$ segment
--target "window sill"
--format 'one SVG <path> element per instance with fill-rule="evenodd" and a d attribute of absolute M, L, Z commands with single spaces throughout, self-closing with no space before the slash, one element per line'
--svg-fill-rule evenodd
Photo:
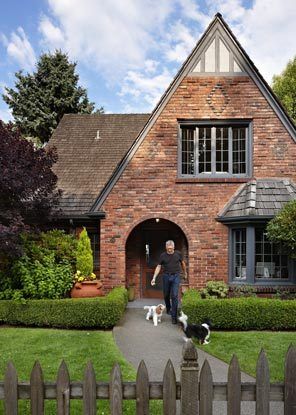
<path fill-rule="evenodd" d="M 212 178 L 178 178 L 176 179 L 176 183 L 247 183 L 252 178 L 224 178 L 214 177 Z"/>

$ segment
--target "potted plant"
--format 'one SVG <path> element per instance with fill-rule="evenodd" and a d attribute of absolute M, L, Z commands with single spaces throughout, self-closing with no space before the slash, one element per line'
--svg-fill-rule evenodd
<path fill-rule="evenodd" d="M 84 227 L 79 236 L 76 253 L 76 272 L 74 276 L 74 284 L 71 293 L 71 298 L 94 297 L 103 295 L 102 290 L 102 283 L 97 278 L 93 271 L 93 258 L 90 241 L 87 232 Z"/>
<path fill-rule="evenodd" d="M 134 301 L 135 297 L 135 285 L 134 283 L 130 283 L 127 289 L 128 293 L 128 301 Z"/>

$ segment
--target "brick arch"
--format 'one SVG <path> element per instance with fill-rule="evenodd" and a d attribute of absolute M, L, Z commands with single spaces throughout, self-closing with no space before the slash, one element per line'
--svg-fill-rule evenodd
<path fill-rule="evenodd" d="M 178 226 L 183 233 L 186 238 L 188 246 L 188 251 L 191 244 L 191 238 L 190 233 L 187 227 L 183 221 L 178 219 L 177 221 L 170 218 L 170 216 L 156 215 L 146 215 L 148 216 L 144 216 L 140 219 L 139 219 L 130 226 L 124 234 L 123 237 L 124 245 L 126 249 L 126 244 L 129 237 L 132 232 L 136 227 L 142 223 L 143 223 L 148 220 L 151 220 L 159 218 L 160 220 L 164 220 L 168 221 L 177 226 Z"/>
<path fill-rule="evenodd" d="M 145 298 L 152 297 L 163 298 L 162 287 L 162 280 L 159 278 L 156 290 L 151 288 L 151 283 L 152 274 L 157 259 L 161 253 L 165 248 L 164 244 L 167 239 L 174 239 L 177 249 L 183 251 L 184 259 L 189 260 L 189 245 L 190 241 L 188 237 L 189 233 L 186 227 L 178 221 L 174 221 L 165 215 L 148 215 L 133 223 L 125 233 L 123 237 L 123 245 L 125 248 L 125 269 L 126 285 L 129 287 L 134 286 L 136 297 L 141 297 Z M 148 243 L 148 260 L 145 256 L 145 248 L 144 243 Z M 158 218 L 161 220 L 159 224 L 154 220 Z"/>

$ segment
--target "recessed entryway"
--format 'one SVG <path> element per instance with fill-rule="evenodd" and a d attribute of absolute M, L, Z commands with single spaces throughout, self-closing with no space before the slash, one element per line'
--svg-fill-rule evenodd
<path fill-rule="evenodd" d="M 161 218 L 152 218 L 139 223 L 131 232 L 126 243 L 126 276 L 127 286 L 135 285 L 136 297 L 145 298 L 163 298 L 162 289 L 162 279 L 160 273 L 155 286 L 151 287 L 151 281 L 155 267 L 157 266 L 160 254 L 165 250 L 165 243 L 168 239 L 175 241 L 175 249 L 181 251 L 186 262 L 188 261 L 188 244 L 186 236 L 180 227 L 171 221 Z"/>

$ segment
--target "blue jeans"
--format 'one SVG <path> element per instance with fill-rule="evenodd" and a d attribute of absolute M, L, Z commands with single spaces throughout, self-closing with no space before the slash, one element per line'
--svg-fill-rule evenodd
<path fill-rule="evenodd" d="M 171 315 L 173 320 L 177 320 L 178 300 L 178 294 L 179 290 L 180 278 L 179 274 L 164 274 L 163 277 L 163 289 L 164 299 L 167 311 L 167 312 L 171 311 Z"/>

